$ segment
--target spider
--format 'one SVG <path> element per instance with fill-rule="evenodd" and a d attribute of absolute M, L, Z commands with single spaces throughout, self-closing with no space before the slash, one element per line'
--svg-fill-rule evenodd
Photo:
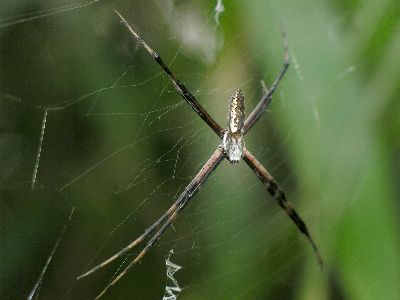
<path fill-rule="evenodd" d="M 289 66 L 289 57 L 286 36 L 283 32 L 285 54 L 283 67 L 269 90 L 264 87 L 265 93 L 257 105 L 246 119 L 244 109 L 244 94 L 240 88 L 231 98 L 229 103 L 228 126 L 226 130 L 219 125 L 200 104 L 192 93 L 176 77 L 158 54 L 137 34 L 119 12 L 115 11 L 121 21 L 144 49 L 152 56 L 169 78 L 180 95 L 220 138 L 222 142 L 172 206 L 155 222 L 149 227 L 137 238 L 117 253 L 77 278 L 80 279 L 89 275 L 120 257 L 139 244 L 147 237 L 157 230 L 134 260 L 111 281 L 96 298 L 100 297 L 113 285 L 125 275 L 132 266 L 142 259 L 163 233 L 172 223 L 182 209 L 186 207 L 189 202 L 225 157 L 232 164 L 238 163 L 242 158 L 266 188 L 268 192 L 278 203 L 308 240 L 312 247 L 321 268 L 323 263 L 317 247 L 308 230 L 306 225 L 287 199 L 285 193 L 266 169 L 249 151 L 245 146 L 243 137 L 250 130 L 263 114 L 270 103 L 274 92 Z"/>

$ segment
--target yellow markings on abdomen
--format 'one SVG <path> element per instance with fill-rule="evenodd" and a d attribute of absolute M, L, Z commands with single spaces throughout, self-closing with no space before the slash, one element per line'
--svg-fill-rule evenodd
<path fill-rule="evenodd" d="M 245 114 L 244 95 L 241 89 L 239 89 L 232 97 L 230 101 L 229 106 L 228 123 L 229 131 L 232 133 L 237 133 L 241 131 L 244 124 L 245 118 Z"/>

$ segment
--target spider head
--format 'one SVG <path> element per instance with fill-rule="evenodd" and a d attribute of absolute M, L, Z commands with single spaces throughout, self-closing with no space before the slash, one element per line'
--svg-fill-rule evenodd
<path fill-rule="evenodd" d="M 228 159 L 230 163 L 235 164 L 233 163 L 238 163 L 243 156 L 244 155 L 244 151 L 245 143 L 244 145 L 243 135 L 241 132 L 235 133 L 231 133 L 230 131 L 226 131 L 223 138 L 223 149 L 227 159 Z"/>

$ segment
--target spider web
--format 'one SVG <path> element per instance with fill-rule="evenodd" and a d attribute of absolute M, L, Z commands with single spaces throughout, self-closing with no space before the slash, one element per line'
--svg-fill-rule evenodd
<path fill-rule="evenodd" d="M 4 75 L 1 90 L 1 185 L 3 220 L 3 250 L 2 293 L 5 298 L 28 295 L 68 215 L 70 207 L 75 207 L 75 216 L 42 281 L 39 298 L 70 298 L 93 297 L 140 251 L 141 247 L 86 279 L 76 282 L 76 276 L 118 251 L 140 234 L 172 204 L 219 144 L 218 138 L 178 95 L 157 64 L 136 43 L 112 13 L 112 7 L 101 1 L 55 4 L 51 1 L 38 1 L 30 6 L 17 5 L 9 8 L 2 17 L 2 67 Z M 287 218 L 272 201 L 254 175 L 243 163 L 233 166 L 224 161 L 153 249 L 110 292 L 113 297 L 161 298 L 165 289 L 165 256 L 174 248 L 174 262 L 183 267 L 176 277 L 186 296 L 238 298 L 266 295 L 265 286 L 283 287 L 293 290 L 291 270 L 312 252 L 303 252 L 299 244 L 298 234 Z M 275 41 L 268 47 L 282 59 L 267 67 L 260 63 L 266 55 L 242 30 L 224 36 L 220 27 L 227 9 L 201 6 L 199 1 L 184 3 L 154 1 L 145 4 L 131 3 L 120 12 L 158 52 L 218 122 L 225 127 L 227 100 L 239 87 L 245 91 L 247 113 L 262 95 L 261 78 L 272 82 L 283 60 L 282 42 L 276 25 Z M 249 148 L 278 180 L 291 197 L 296 189 L 296 170 L 289 160 L 288 148 L 293 138 L 291 127 L 279 121 L 279 111 L 297 109 L 299 100 L 285 98 L 285 85 L 302 80 L 304 75 L 295 52 L 291 47 L 292 69 L 275 95 L 272 107 L 248 135 L 246 141 Z M 314 117 L 313 126 L 318 127 L 320 117 L 317 107 L 309 106 L 309 111 Z M 322 97 L 318 90 L 310 97 Z"/>

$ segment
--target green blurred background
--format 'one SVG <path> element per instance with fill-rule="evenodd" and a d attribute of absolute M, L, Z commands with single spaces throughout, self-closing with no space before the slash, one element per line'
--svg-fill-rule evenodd
<path fill-rule="evenodd" d="M 221 125 L 226 123 L 227 100 L 239 87 L 244 90 L 248 113 L 261 96 L 261 79 L 269 85 L 278 73 L 283 62 L 283 42 L 280 31 L 282 24 L 288 35 L 291 67 L 275 94 L 271 108 L 246 137 L 246 145 L 278 180 L 310 228 L 325 261 L 325 269 L 320 271 L 309 245 L 243 162 L 234 166 L 224 162 L 149 254 L 106 294 L 105 299 L 161 299 L 167 284 L 165 260 L 170 250 L 175 249 L 170 259 L 184 268 L 174 275 L 183 290 L 179 299 L 378 299 L 400 299 L 399 191 L 400 143 L 400 5 L 398 1 L 277 1 L 221 1 L 225 7 L 217 23 L 215 13 L 216 1 L 103 1 L 93 2 L 36 0 L 32 1 L 2 1 L 0 13 L 1 80 L 0 95 L 0 193 L 1 222 L 0 277 L 2 300 L 28 297 L 64 225 L 69 224 L 43 278 L 38 299 L 92 299 L 109 281 L 124 261 L 120 260 L 80 281 L 74 279 L 84 271 L 107 258 L 134 239 L 171 204 L 218 145 L 218 139 L 178 95 L 152 59 L 132 38 L 113 12 L 116 8 L 158 52 Z M 35 189 L 30 188 L 45 107 L 49 107 Z M 71 221 L 67 221 L 72 206 L 76 209 Z"/>

